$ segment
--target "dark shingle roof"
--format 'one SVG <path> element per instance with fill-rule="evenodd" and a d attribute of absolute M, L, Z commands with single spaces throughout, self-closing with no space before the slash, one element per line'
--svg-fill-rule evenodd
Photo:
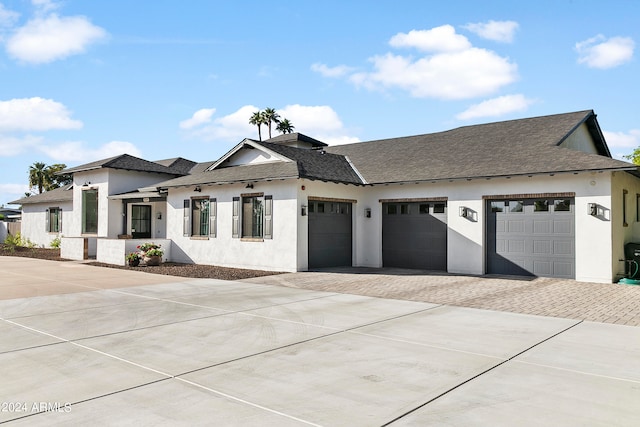
<path fill-rule="evenodd" d="M 303 142 L 315 147 L 326 147 L 328 144 L 315 139 L 301 133 L 295 132 L 296 133 L 284 134 L 274 137 L 264 141 L 270 143 L 289 144 L 297 142 Z"/>
<path fill-rule="evenodd" d="M 174 158 L 155 161 L 155 163 L 168 167 L 182 175 L 188 175 L 197 164 L 196 162 L 180 157 L 177 158 Z"/>
<path fill-rule="evenodd" d="M 64 202 L 71 202 L 73 199 L 73 193 L 72 189 L 73 187 L 71 184 L 38 194 L 27 197 L 22 198 L 15 201 L 9 202 L 9 204 L 18 204 L 22 205 L 27 204 L 43 203 Z"/>
<path fill-rule="evenodd" d="M 184 175 L 185 173 L 158 163 L 149 161 L 126 154 L 125 154 L 97 161 L 74 167 L 66 169 L 61 172 L 63 174 L 71 174 L 77 172 L 102 168 L 106 168 L 126 170 L 146 172 L 157 173 L 163 173 L 173 175 Z"/>
<path fill-rule="evenodd" d="M 269 143 L 251 141 L 291 160 L 292 161 L 279 161 L 238 166 L 220 167 L 210 171 L 205 171 L 174 179 L 157 184 L 158 187 L 172 187 L 207 184 L 256 181 L 279 179 L 302 178 L 361 185 L 363 182 L 345 157 L 316 150 L 304 149 Z"/>
<path fill-rule="evenodd" d="M 560 143 L 581 124 L 591 120 L 597 127 L 593 110 L 462 127 L 445 132 L 327 147 L 328 152 L 348 156 L 369 184 L 504 176 L 591 170 L 624 169 L 634 168 L 634 165 L 613 159 L 604 155 L 592 154 L 560 147 Z"/>
<path fill-rule="evenodd" d="M 258 164 L 229 167 L 196 173 L 166 181 L 156 184 L 157 187 L 162 188 L 210 184 L 221 184 L 239 182 L 271 180 L 279 179 L 298 178 L 298 172 L 295 162 L 273 162 Z"/>

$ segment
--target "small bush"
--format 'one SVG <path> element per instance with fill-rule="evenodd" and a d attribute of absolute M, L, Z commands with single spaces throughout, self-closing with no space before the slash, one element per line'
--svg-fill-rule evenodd
<path fill-rule="evenodd" d="M 61 238 L 58 236 L 51 241 L 50 246 L 50 247 L 55 248 L 60 248 L 61 242 Z"/>
<path fill-rule="evenodd" d="M 12 252 L 18 247 L 34 248 L 37 246 L 28 239 L 23 238 L 19 232 L 14 235 L 8 235 L 4 242 L 6 246 L 5 250 Z"/>

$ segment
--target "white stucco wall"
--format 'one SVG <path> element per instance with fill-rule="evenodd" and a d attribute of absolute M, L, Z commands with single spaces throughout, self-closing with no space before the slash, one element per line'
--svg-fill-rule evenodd
<path fill-rule="evenodd" d="M 0 221 L 0 242 L 4 242 L 8 234 L 8 232 L 7 223 L 3 221 Z"/>
<path fill-rule="evenodd" d="M 614 274 L 617 278 L 623 276 L 625 268 L 624 261 L 619 261 L 625 259 L 624 249 L 624 245 L 631 242 L 636 243 L 640 243 L 640 222 L 638 222 L 638 207 L 637 199 L 640 192 L 640 179 L 630 174 L 623 172 L 614 172 L 611 181 L 612 194 L 611 198 L 612 212 L 611 218 L 612 230 L 612 267 Z M 627 190 L 626 201 L 626 215 L 624 215 L 622 210 L 623 204 L 624 190 Z"/>
<path fill-rule="evenodd" d="M 47 203 L 27 204 L 22 206 L 22 216 L 21 233 L 22 237 L 29 240 L 38 246 L 43 247 L 50 247 L 51 242 L 58 236 L 65 235 L 69 232 L 72 219 L 72 202 L 51 202 Z M 48 208 L 58 208 L 62 209 L 62 229 L 60 233 L 50 233 L 46 230 L 47 212 Z"/>
<path fill-rule="evenodd" d="M 149 239 L 97 239 L 97 256 L 96 261 L 117 265 L 126 265 L 125 255 L 132 252 L 139 252 L 136 246 L 152 241 Z M 171 241 L 163 239 L 154 239 L 153 243 L 159 244 L 164 252 L 162 259 L 164 263 L 171 258 Z"/>
<path fill-rule="evenodd" d="M 261 182 L 255 183 L 253 189 L 245 188 L 245 184 L 229 185 L 201 186 L 201 192 L 195 193 L 192 187 L 174 189 L 170 189 L 167 200 L 167 238 L 172 240 L 171 261 L 254 269 L 289 271 L 297 271 L 296 223 L 297 205 L 295 180 L 287 181 Z M 273 238 L 260 241 L 250 241 L 239 238 L 232 238 L 232 198 L 248 193 L 262 193 L 273 196 Z M 217 199 L 217 237 L 208 239 L 183 236 L 183 200 L 204 196 Z"/>
<path fill-rule="evenodd" d="M 486 273 L 485 226 L 485 202 L 482 196 L 575 192 L 576 280 L 603 282 L 611 282 L 614 275 L 611 266 L 611 222 L 596 218 L 587 215 L 587 203 L 596 203 L 611 210 L 610 186 L 610 173 L 582 173 L 578 174 L 557 174 L 553 176 L 542 176 L 449 182 L 358 187 L 312 182 L 307 181 L 305 193 L 309 196 L 319 196 L 355 199 L 359 202 L 354 207 L 354 266 L 382 267 L 382 206 L 379 199 L 424 198 L 446 197 L 448 201 L 448 236 L 447 259 L 449 272 L 465 274 L 482 274 Z M 305 219 L 301 218 L 299 222 L 298 248 L 300 261 L 299 269 L 305 269 L 307 238 Z M 475 211 L 474 221 L 459 216 L 459 209 L 462 205 Z M 364 218 L 365 208 L 371 208 L 372 218 Z M 305 200 L 301 191 L 300 198 Z"/>

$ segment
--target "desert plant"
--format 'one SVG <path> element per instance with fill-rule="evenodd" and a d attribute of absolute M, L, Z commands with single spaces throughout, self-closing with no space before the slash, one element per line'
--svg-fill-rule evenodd
<path fill-rule="evenodd" d="M 61 239 L 60 236 L 58 236 L 52 240 L 50 244 L 50 247 L 55 248 L 60 248 L 61 243 Z"/>

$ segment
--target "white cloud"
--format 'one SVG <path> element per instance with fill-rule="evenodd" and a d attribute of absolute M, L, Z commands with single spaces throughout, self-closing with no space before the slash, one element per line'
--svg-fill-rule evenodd
<path fill-rule="evenodd" d="M 428 30 L 413 30 L 408 33 L 398 33 L 389 40 L 391 47 L 414 48 L 427 53 L 418 57 L 389 53 L 374 56 L 368 60 L 373 64 L 372 71 L 348 73 L 345 77 L 356 86 L 371 90 L 399 89 L 406 91 L 412 96 L 417 98 L 466 99 L 490 95 L 517 79 L 517 65 L 492 51 L 472 46 L 467 38 L 456 33 L 454 28 L 448 24 Z M 323 68 L 319 66 L 315 70 L 321 72 Z"/>
<path fill-rule="evenodd" d="M 6 9 L 3 4 L 0 3 L 0 29 L 4 27 L 5 28 L 9 28 L 13 26 L 19 18 L 20 14 L 16 12 Z"/>
<path fill-rule="evenodd" d="M 30 190 L 28 185 L 24 184 L 4 183 L 0 183 L 0 196 L 4 203 L 18 199 L 24 197 L 25 193 Z"/>
<path fill-rule="evenodd" d="M 18 28 L 12 36 L 6 41 L 6 49 L 9 55 L 23 62 L 35 64 L 47 63 L 85 52 L 89 45 L 107 38 L 107 32 L 103 29 L 92 24 L 87 18 L 82 16 L 60 17 L 54 14 L 44 17 L 37 17 L 29 21 L 22 27 Z"/>
<path fill-rule="evenodd" d="M 617 132 L 603 131 L 604 136 L 610 149 L 614 149 L 620 151 L 624 149 L 630 152 L 636 148 L 640 147 L 640 129 L 633 129 L 626 133 L 624 132 Z"/>
<path fill-rule="evenodd" d="M 635 44 L 632 38 L 626 37 L 613 37 L 608 39 L 602 35 L 598 35 L 594 37 L 578 43 L 574 46 L 579 55 L 578 63 L 583 63 L 592 68 L 606 69 L 618 66 L 630 61 L 633 55 Z"/>
<path fill-rule="evenodd" d="M 330 67 L 324 64 L 320 63 L 315 63 L 310 66 L 311 70 L 320 74 L 325 77 L 330 77 L 334 78 L 338 77 L 342 77 L 352 72 L 354 69 L 345 65 L 341 65 L 333 67 Z"/>
<path fill-rule="evenodd" d="M 38 146 L 39 150 L 43 152 L 56 161 L 68 163 L 73 162 L 88 162 L 111 157 L 123 154 L 128 154 L 138 157 L 142 157 L 142 153 L 134 144 L 124 141 L 112 141 L 97 148 L 87 147 L 84 142 L 72 141 L 53 146 L 44 145 Z"/>
<path fill-rule="evenodd" d="M 13 131 L 43 131 L 55 129 L 78 129 L 84 125 L 81 121 L 71 119 L 71 112 L 62 104 L 53 100 L 38 97 L 28 98 L 14 99 L 7 101 L 0 101 L 0 132 Z"/>
<path fill-rule="evenodd" d="M 38 13 L 46 13 L 59 8 L 59 4 L 51 0 L 32 0 L 32 4 L 37 8 Z"/>
<path fill-rule="evenodd" d="M 0 157 L 5 157 L 14 156 L 24 152 L 37 146 L 44 140 L 40 137 L 29 135 L 21 137 L 0 134 Z"/>
<path fill-rule="evenodd" d="M 462 51 L 471 48 L 471 44 L 465 36 L 456 34 L 454 27 L 450 25 L 444 25 L 428 30 L 412 30 L 408 33 L 399 33 L 395 35 L 390 39 L 389 44 L 393 47 L 399 48 L 404 47 L 412 47 L 423 51 L 436 52 L 453 52 Z"/>
<path fill-rule="evenodd" d="M 208 109 L 204 108 L 206 109 L 201 109 L 195 112 L 191 118 L 184 120 L 179 123 L 179 127 L 182 129 L 191 129 L 211 122 L 211 119 L 216 110 L 215 108 Z"/>
<path fill-rule="evenodd" d="M 336 112 L 330 106 L 304 106 L 296 104 L 275 110 L 281 117 L 289 119 L 295 127 L 295 131 L 303 133 L 330 144 L 353 142 L 358 142 L 357 138 L 349 136 Z M 231 114 L 211 120 L 211 115 L 208 121 L 203 121 L 189 128 L 182 128 L 189 131 L 188 136 L 208 141 L 231 142 L 238 142 L 245 138 L 258 139 L 257 127 L 248 123 L 252 114 L 261 109 L 252 105 L 246 105 Z M 263 140 L 268 139 L 268 130 L 264 124 L 261 128 Z M 272 129 L 272 136 L 276 137 L 280 133 Z"/>
<path fill-rule="evenodd" d="M 512 43 L 515 33 L 519 26 L 518 22 L 512 21 L 495 21 L 491 20 L 484 23 L 471 23 L 462 27 L 478 35 L 483 38 L 495 41 L 507 43 Z"/>
<path fill-rule="evenodd" d="M 457 52 L 443 53 L 424 57 L 417 60 L 407 57 L 389 54 L 372 58 L 375 71 L 368 73 L 357 73 L 352 75 L 350 79 L 356 86 L 362 86 L 370 90 L 378 90 L 384 88 L 399 88 L 407 91 L 415 98 L 465 99 L 488 95 L 515 81 L 517 76 L 517 66 L 493 52 L 476 47 Z"/>
<path fill-rule="evenodd" d="M 466 120 L 484 117 L 496 117 L 515 112 L 520 112 L 525 111 L 529 106 L 535 102 L 533 99 L 527 99 L 523 94 L 517 94 L 513 95 L 507 95 L 484 101 L 478 104 L 473 105 L 455 117 L 459 120 Z"/>

